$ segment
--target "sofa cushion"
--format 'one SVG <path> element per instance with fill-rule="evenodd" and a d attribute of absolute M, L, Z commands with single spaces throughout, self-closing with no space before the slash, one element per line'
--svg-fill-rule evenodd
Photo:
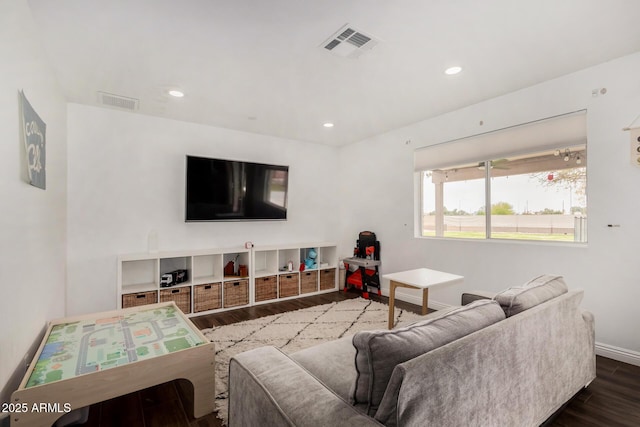
<path fill-rule="evenodd" d="M 524 285 L 507 289 L 495 295 L 494 299 L 498 302 L 503 309 L 507 318 L 565 293 L 569 290 L 562 276 L 548 275 L 542 275 L 531 280 Z"/>
<path fill-rule="evenodd" d="M 346 401 L 349 401 L 349 393 L 356 377 L 355 367 L 352 362 L 355 356 L 355 349 L 352 344 L 352 335 L 335 340 L 316 345 L 291 354 L 290 357 L 297 362 L 318 379 L 327 387 Z"/>
<path fill-rule="evenodd" d="M 357 376 L 350 395 L 350 402 L 366 411 L 369 415 L 373 416 L 384 395 L 389 380 L 395 366 L 422 354 L 504 319 L 505 315 L 499 304 L 492 300 L 480 300 L 451 311 L 442 316 L 420 321 L 406 327 L 394 330 L 361 331 L 353 336 L 353 344 L 356 349 L 356 356 L 355 360 Z"/>

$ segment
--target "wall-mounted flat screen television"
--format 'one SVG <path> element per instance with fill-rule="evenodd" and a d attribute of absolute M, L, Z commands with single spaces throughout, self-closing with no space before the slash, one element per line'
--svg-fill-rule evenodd
<path fill-rule="evenodd" d="M 254 220 L 287 220 L 288 166 L 273 165 L 220 159 L 186 156 L 186 201 L 185 218 L 186 222 L 197 221 L 231 221 Z"/>

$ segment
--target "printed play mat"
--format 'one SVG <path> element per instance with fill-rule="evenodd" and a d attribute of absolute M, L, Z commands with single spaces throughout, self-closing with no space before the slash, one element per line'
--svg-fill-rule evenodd
<path fill-rule="evenodd" d="M 200 345 L 206 342 L 192 328 L 173 305 L 148 309 L 144 309 L 110 317 L 84 320 L 53 325 L 34 369 L 27 383 L 26 388 L 111 368 Z"/>

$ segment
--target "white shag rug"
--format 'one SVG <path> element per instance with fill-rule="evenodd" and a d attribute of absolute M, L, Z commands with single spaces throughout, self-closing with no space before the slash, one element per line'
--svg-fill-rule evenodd
<path fill-rule="evenodd" d="M 210 341 L 215 343 L 216 352 L 215 361 L 215 381 L 216 395 L 215 406 L 218 416 L 226 426 L 228 411 L 227 402 L 228 392 L 228 366 L 230 358 L 239 353 L 259 347 L 269 345 L 274 346 L 289 354 L 317 344 L 350 335 L 363 330 L 386 329 L 388 325 L 388 305 L 360 298 L 356 298 L 269 316 L 247 321 L 201 330 Z M 395 307 L 396 326 L 400 326 L 420 320 L 422 316 Z"/>

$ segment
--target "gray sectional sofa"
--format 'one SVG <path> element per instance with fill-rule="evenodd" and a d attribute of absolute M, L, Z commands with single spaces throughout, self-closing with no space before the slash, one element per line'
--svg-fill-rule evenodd
<path fill-rule="evenodd" d="M 562 277 L 545 275 L 536 278 L 522 286 L 510 288 L 490 299 L 476 300 L 465 306 L 438 311 L 409 326 L 392 330 L 368 331 L 286 355 L 273 347 L 263 347 L 240 354 L 231 360 L 229 370 L 229 426 L 513 426 L 538 426 L 595 378 L 594 318 L 591 314 L 580 309 L 583 290 L 568 290 Z"/>

